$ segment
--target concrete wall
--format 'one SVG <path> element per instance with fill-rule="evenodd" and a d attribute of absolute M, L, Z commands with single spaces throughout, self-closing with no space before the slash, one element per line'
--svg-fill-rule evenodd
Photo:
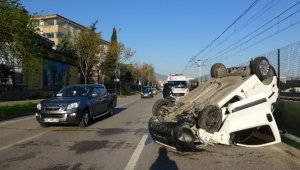
<path fill-rule="evenodd" d="M 289 100 L 279 99 L 277 103 L 276 110 L 274 113 L 275 118 L 277 123 L 280 130 L 287 130 L 287 132 L 296 136 L 300 137 L 300 101 L 295 101 Z"/>

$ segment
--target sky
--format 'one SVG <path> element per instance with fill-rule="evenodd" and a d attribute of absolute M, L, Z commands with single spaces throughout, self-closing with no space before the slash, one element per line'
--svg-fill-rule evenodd
<path fill-rule="evenodd" d="M 58 14 L 87 27 L 93 22 L 98 20 L 97 31 L 101 33 L 103 39 L 109 41 L 111 36 L 113 27 L 116 27 L 117 31 L 118 41 L 124 43 L 126 47 L 136 51 L 135 55 L 127 62 L 132 62 L 152 64 L 156 72 L 165 75 L 182 73 L 188 77 L 196 77 L 204 74 L 208 74 L 212 64 L 220 62 L 225 64 L 227 67 L 236 65 L 247 62 L 252 58 L 292 43 L 300 41 L 300 4 L 299 0 L 75 0 L 21 0 L 22 5 L 28 10 L 30 14 L 37 13 L 43 15 Z"/>

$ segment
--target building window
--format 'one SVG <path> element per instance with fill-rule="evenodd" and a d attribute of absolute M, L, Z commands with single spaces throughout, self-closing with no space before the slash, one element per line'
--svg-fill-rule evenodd
<path fill-rule="evenodd" d="M 45 26 L 49 26 L 54 25 L 54 19 L 49 19 L 51 20 L 45 20 L 44 23 Z"/>
<path fill-rule="evenodd" d="M 54 33 L 44 33 L 44 36 L 47 38 L 54 38 Z"/>
<path fill-rule="evenodd" d="M 56 32 L 56 37 L 58 38 L 62 38 L 64 35 L 64 33 L 58 32 Z"/>
<path fill-rule="evenodd" d="M 57 19 L 57 25 L 58 25 L 62 27 L 67 28 L 68 26 L 68 24 L 64 21 L 60 19 Z"/>
<path fill-rule="evenodd" d="M 43 76 L 44 80 L 43 81 L 43 85 L 44 89 L 55 90 L 59 89 L 65 85 L 68 85 L 70 81 L 70 67 L 68 64 L 53 60 L 49 59 L 44 59 L 43 64 Z"/>

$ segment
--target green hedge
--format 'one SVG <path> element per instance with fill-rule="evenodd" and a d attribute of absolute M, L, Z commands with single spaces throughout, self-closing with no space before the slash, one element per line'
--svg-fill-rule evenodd
<path fill-rule="evenodd" d="M 10 106 L 0 106 L 0 115 L 1 117 L 6 116 L 22 114 L 32 112 L 34 112 L 36 108 L 36 103 L 30 102 L 29 102 L 22 104 L 18 104 Z"/>

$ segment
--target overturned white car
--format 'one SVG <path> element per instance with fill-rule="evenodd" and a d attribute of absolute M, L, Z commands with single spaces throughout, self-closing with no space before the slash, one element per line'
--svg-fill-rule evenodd
<path fill-rule="evenodd" d="M 265 146 L 281 142 L 279 131 L 273 115 L 274 108 L 273 105 L 276 101 L 278 97 L 277 78 L 273 68 L 265 57 L 256 57 L 248 66 L 227 68 L 221 63 L 214 64 L 211 69 L 211 79 L 192 91 L 189 95 L 185 96 L 178 101 L 174 102 L 164 99 L 158 100 L 153 106 L 152 110 L 153 114 L 149 121 L 148 127 L 150 134 L 154 141 L 181 151 L 196 151 L 208 145 L 217 144 L 223 144 L 228 145 L 233 144 L 252 147 Z"/>

